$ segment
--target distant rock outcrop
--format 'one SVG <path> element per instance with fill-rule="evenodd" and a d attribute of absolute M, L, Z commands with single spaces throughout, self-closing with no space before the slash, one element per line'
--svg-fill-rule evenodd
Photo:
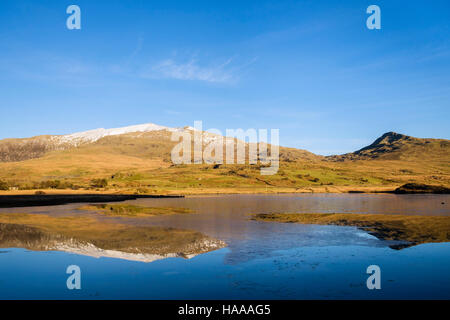
<path fill-rule="evenodd" d="M 36 138 L 20 139 L 6 139 L 0 141 L 0 162 L 11 162 L 22 161 L 41 157 L 50 151 L 56 149 L 56 145 L 52 144 L 48 137 L 34 137 Z"/>

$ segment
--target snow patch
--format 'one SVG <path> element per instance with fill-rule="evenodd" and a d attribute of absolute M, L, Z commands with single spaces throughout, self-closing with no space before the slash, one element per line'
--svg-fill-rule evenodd
<path fill-rule="evenodd" d="M 76 146 L 85 143 L 93 143 L 105 137 L 125 134 L 130 133 L 140 133 L 156 131 L 181 132 L 187 131 L 192 132 L 197 130 L 191 126 L 187 126 L 182 128 L 174 128 L 158 125 L 151 123 L 136 125 L 124 127 L 107 129 L 102 128 L 81 132 L 60 136 L 51 137 L 53 141 L 60 144 L 68 144 Z M 225 137 L 204 131 L 203 130 L 202 135 L 203 143 L 207 144 L 224 139 L 226 143 L 230 143 L 234 139 Z"/>
<path fill-rule="evenodd" d="M 136 125 L 131 126 L 116 128 L 106 129 L 102 128 L 81 132 L 60 136 L 59 139 L 61 143 L 77 144 L 82 143 L 91 143 L 96 141 L 107 136 L 121 135 L 129 133 L 144 132 L 158 131 L 165 130 L 171 132 L 185 130 L 182 128 L 172 128 L 158 125 L 151 123 L 146 124 Z"/>

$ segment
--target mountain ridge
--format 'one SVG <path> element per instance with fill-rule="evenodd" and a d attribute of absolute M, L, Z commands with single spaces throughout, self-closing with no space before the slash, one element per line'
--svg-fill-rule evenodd
<path fill-rule="evenodd" d="M 178 142 L 171 139 L 174 130 L 192 132 L 193 127 L 171 128 L 150 124 L 110 129 L 96 129 L 63 136 L 40 136 L 23 139 L 8 139 L 0 141 L 0 190 L 39 190 L 64 189 L 71 192 L 82 192 L 93 190 L 104 192 L 155 194 L 170 194 L 256 192 L 342 192 L 346 190 L 393 190 L 403 184 L 410 183 L 450 186 L 450 141 L 443 139 L 421 139 L 393 132 L 385 133 L 369 145 L 351 153 L 333 156 L 321 156 L 302 149 L 280 147 L 280 157 L 279 170 L 273 175 L 261 177 L 260 170 L 264 164 L 214 164 L 176 165 L 171 160 L 171 151 Z M 215 141 L 220 136 L 203 131 L 204 146 Z M 227 143 L 236 139 L 229 137 L 222 139 Z"/>
<path fill-rule="evenodd" d="M 385 133 L 378 138 L 371 144 L 353 152 L 340 155 L 333 155 L 325 157 L 333 161 L 358 160 L 370 160 L 382 158 L 392 160 L 399 159 L 406 154 L 411 154 L 411 148 L 419 148 L 424 151 L 428 146 L 433 147 L 441 146 L 443 148 L 450 148 L 450 141 L 445 139 L 419 138 L 414 137 L 392 131 Z"/>
<path fill-rule="evenodd" d="M 175 128 L 157 125 L 152 123 L 145 124 L 107 129 L 101 128 L 64 135 L 41 135 L 28 138 L 9 138 L 0 140 L 0 162 L 12 162 L 23 161 L 42 157 L 48 153 L 54 151 L 71 149 L 97 143 L 101 145 L 108 141 L 114 140 L 117 142 L 121 140 L 127 140 L 122 138 L 150 138 L 154 141 L 150 142 L 154 144 L 158 138 L 161 142 L 166 143 L 172 148 L 176 143 L 170 140 L 170 134 L 177 132 L 187 132 L 192 133 L 195 129 L 189 126 Z M 282 147 L 284 151 L 280 156 L 288 161 L 292 156 L 292 154 L 296 154 L 303 158 L 317 158 L 321 157 L 303 149 Z M 202 138 L 205 145 L 215 142 L 221 136 L 206 131 L 202 131 Z M 235 140 L 233 137 L 222 136 L 223 140 L 225 144 Z M 165 148 L 164 158 L 167 159 L 170 154 L 169 148 Z"/>
<path fill-rule="evenodd" d="M 9 138 L 0 140 L 0 162 L 21 161 L 40 157 L 51 151 L 71 148 L 85 144 L 94 143 L 104 138 L 125 135 L 163 131 L 170 132 L 179 132 L 188 131 L 193 132 L 194 128 L 189 126 L 172 128 L 151 123 L 135 125 L 108 129 L 101 128 L 61 135 L 42 135 L 26 138 Z M 382 135 L 371 144 L 353 152 L 337 155 L 324 156 L 324 158 L 334 161 L 355 160 L 373 158 L 377 158 L 383 154 L 400 150 L 402 142 L 418 143 L 422 140 L 426 143 L 433 141 L 450 141 L 445 139 L 437 139 L 417 138 L 403 134 L 390 131 Z M 204 138 L 210 142 L 215 140 L 215 135 L 206 131 L 203 131 Z M 291 147 L 284 147 L 290 150 L 304 150 Z M 308 151 L 306 151 L 318 157 L 323 157 Z"/>

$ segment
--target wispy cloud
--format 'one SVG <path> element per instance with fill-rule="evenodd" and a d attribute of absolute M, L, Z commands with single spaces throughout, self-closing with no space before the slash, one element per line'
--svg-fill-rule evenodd
<path fill-rule="evenodd" d="M 0 70 L 1 76 L 7 76 L 11 78 L 43 82 L 52 82 L 63 83 L 72 85 L 77 84 L 84 84 L 86 78 L 99 73 L 99 67 L 93 64 L 83 62 L 77 59 L 58 55 L 46 52 L 39 52 L 35 53 L 29 53 L 28 56 L 18 56 L 7 59 L 0 59 Z"/>
<path fill-rule="evenodd" d="M 165 113 L 171 115 L 177 116 L 182 115 L 182 112 L 177 111 L 173 110 L 164 110 Z"/>
<path fill-rule="evenodd" d="M 152 66 L 142 73 L 142 76 L 146 78 L 164 78 L 182 80 L 192 80 L 216 83 L 228 83 L 236 81 L 236 76 L 233 72 L 233 69 L 229 67 L 232 59 L 230 59 L 220 65 L 212 66 L 200 66 L 196 60 L 191 60 L 185 63 L 178 63 L 171 59 L 166 59 Z"/>

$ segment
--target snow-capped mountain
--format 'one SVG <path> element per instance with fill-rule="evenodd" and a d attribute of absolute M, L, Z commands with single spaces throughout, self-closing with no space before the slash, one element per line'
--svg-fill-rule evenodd
<path fill-rule="evenodd" d="M 135 125 L 125 127 L 106 129 L 102 128 L 81 132 L 66 135 L 58 136 L 54 136 L 54 139 L 62 143 L 76 144 L 93 142 L 97 141 L 102 138 L 109 136 L 121 135 L 123 134 L 140 132 L 143 133 L 145 132 L 160 131 L 162 130 L 170 132 L 189 130 L 193 130 L 193 127 L 174 128 L 163 126 L 158 125 L 151 123 Z"/>
<path fill-rule="evenodd" d="M 173 128 L 150 123 L 109 129 L 100 128 L 92 130 L 63 135 L 45 135 L 21 139 L 8 139 L 0 140 L 0 162 L 10 162 L 21 161 L 30 159 L 39 158 L 51 151 L 68 149 L 83 146 L 94 143 L 104 138 L 125 135 L 135 138 L 153 138 L 153 142 L 156 140 L 163 144 L 172 144 L 170 137 L 173 132 L 191 132 L 195 129 L 189 126 L 178 128 Z M 204 143 L 209 143 L 219 138 L 221 136 L 206 132 L 202 132 L 203 140 Z"/>
<path fill-rule="evenodd" d="M 220 143 L 225 145 L 234 144 L 236 138 L 228 137 L 219 134 L 206 131 L 196 131 L 196 129 L 190 126 L 172 128 L 151 123 L 144 124 L 108 129 L 102 128 L 63 135 L 44 135 L 20 139 L 8 139 L 0 140 L 0 162 L 15 162 L 40 158 L 52 151 L 62 151 L 74 148 L 84 147 L 98 143 L 108 144 L 115 149 L 110 152 L 118 152 L 121 154 L 126 154 L 130 153 L 129 145 L 135 145 L 135 150 L 131 152 L 133 156 L 146 150 L 145 158 L 156 156 L 167 158 L 170 154 L 170 150 L 179 142 L 178 137 L 175 141 L 171 139 L 173 133 L 178 132 L 182 133 L 186 132 L 192 134 L 201 134 L 203 146 L 215 143 Z M 317 158 L 317 156 L 304 150 L 296 149 L 286 149 L 286 154 L 296 153 L 289 158 L 298 157 L 308 159 Z M 123 137 L 127 139 L 135 139 L 133 142 L 128 140 L 127 144 L 124 145 L 122 140 L 118 137 Z M 109 139 L 104 141 L 101 139 Z M 152 153 L 149 149 L 153 149 Z"/>

